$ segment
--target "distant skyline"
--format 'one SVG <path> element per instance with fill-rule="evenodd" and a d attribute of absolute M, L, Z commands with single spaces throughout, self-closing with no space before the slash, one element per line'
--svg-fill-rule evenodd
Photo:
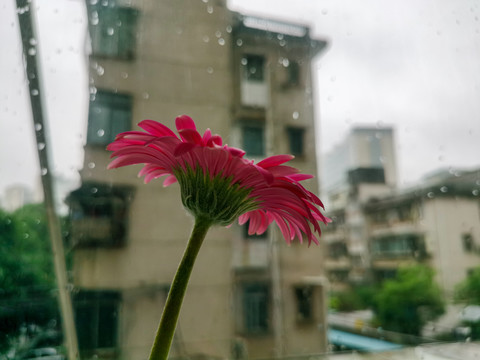
<path fill-rule="evenodd" d="M 420 0 L 394 1 L 366 0 L 359 3 L 353 0 L 264 0 L 233 0 L 228 2 L 232 10 L 311 25 L 313 37 L 328 40 L 329 48 L 315 61 L 316 79 L 315 85 L 318 146 L 321 153 L 326 153 L 343 140 L 352 126 L 393 126 L 396 134 L 398 172 L 401 186 L 414 183 L 424 174 L 442 167 L 467 168 L 480 167 L 480 100 L 480 10 L 478 1 Z M 81 0 L 35 0 L 39 37 L 37 47 L 42 60 L 42 71 L 51 139 L 53 172 L 75 180 L 82 165 L 85 122 L 89 93 L 85 3 Z M 20 183 L 33 187 L 39 176 L 31 122 L 27 88 L 23 66 L 18 22 L 13 0 L 0 4 L 0 48 L 7 49 L 0 58 L 0 196 L 7 185 Z"/>

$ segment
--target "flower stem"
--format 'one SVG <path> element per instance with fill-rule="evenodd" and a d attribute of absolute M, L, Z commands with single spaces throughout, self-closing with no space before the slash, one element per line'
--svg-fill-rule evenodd
<path fill-rule="evenodd" d="M 180 263 L 171 286 L 152 348 L 149 360 L 166 360 L 169 352 L 182 303 L 195 260 L 208 230 L 212 224 L 212 222 L 201 217 L 197 216 L 195 220 L 195 224 L 193 229 L 182 259 Z"/>

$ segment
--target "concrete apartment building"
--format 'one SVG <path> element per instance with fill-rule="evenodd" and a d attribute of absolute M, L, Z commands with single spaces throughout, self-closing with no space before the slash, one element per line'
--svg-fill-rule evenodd
<path fill-rule="evenodd" d="M 354 284 L 375 283 L 394 276 L 399 266 L 418 262 L 427 264 L 436 270 L 438 282 L 447 297 L 451 296 L 456 285 L 466 277 L 471 269 L 480 264 L 480 171 L 440 171 L 414 188 L 399 190 L 395 188 L 395 165 L 393 134 L 391 129 L 353 129 L 348 139 L 350 145 L 339 146 L 332 154 L 332 158 L 343 158 L 343 166 L 336 164 L 337 168 L 344 170 L 342 186 L 328 188 L 330 215 L 334 221 L 325 231 L 324 238 L 327 248 L 326 270 L 332 290 L 340 291 Z M 346 154 L 354 154 L 361 161 L 348 163 Z M 359 134 L 368 141 L 358 141 Z"/>
<path fill-rule="evenodd" d="M 274 153 L 293 153 L 296 157 L 292 164 L 307 173 L 316 173 L 313 94 L 311 60 L 327 46 L 325 42 L 309 38 L 309 27 L 232 13 L 223 0 L 131 0 L 87 1 L 91 50 L 89 58 L 91 93 L 81 187 L 70 194 L 68 201 L 71 209 L 72 227 L 73 276 L 76 292 L 75 305 L 80 347 L 84 358 L 145 359 L 148 355 L 168 291 L 193 223 L 182 207 L 178 186 L 163 188 L 161 180 L 145 184 L 137 176 L 140 166 L 106 171 L 110 155 L 105 149 L 118 132 L 134 129 L 142 119 L 155 119 L 174 129 L 175 116 L 183 113 L 192 116 L 201 132 L 207 127 L 222 135 L 227 144 L 244 148 L 249 158 L 258 159 Z M 170 356 L 206 356 L 222 358 L 270 357 L 325 352 L 326 346 L 325 311 L 322 248 L 297 244 L 287 247 L 278 231 L 272 227 L 264 237 L 248 237 L 245 228 L 235 225 L 228 229 L 217 227 L 210 231 L 198 257 L 184 302 Z M 310 190 L 317 191 L 316 181 L 309 181 Z"/>

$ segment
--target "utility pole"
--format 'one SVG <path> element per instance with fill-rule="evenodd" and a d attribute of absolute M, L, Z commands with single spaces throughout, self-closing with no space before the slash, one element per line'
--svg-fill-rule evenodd
<path fill-rule="evenodd" d="M 28 83 L 32 113 L 33 125 L 35 132 L 43 189 L 48 226 L 53 255 L 54 267 L 58 289 L 61 318 L 68 360 L 77 360 L 79 353 L 71 299 L 67 281 L 63 242 L 59 220 L 55 211 L 55 206 L 51 170 L 49 166 L 48 145 L 45 134 L 46 126 L 42 104 L 43 98 L 38 63 L 38 56 L 37 39 L 34 26 L 34 19 L 32 13 L 34 6 L 33 0 L 16 0 L 18 17 L 23 48 L 26 76 Z"/>
<path fill-rule="evenodd" d="M 281 358 L 284 354 L 284 333 L 283 310 L 280 264 L 279 248 L 277 232 L 275 227 L 269 227 L 269 233 L 270 277 L 271 277 L 273 310 L 272 313 L 272 323 L 274 339 L 274 358 Z M 273 107 L 274 96 L 273 85 L 275 82 L 275 77 L 273 65 L 268 57 L 266 66 L 268 70 L 266 73 L 268 77 L 266 80 L 269 88 L 268 93 L 266 116 L 266 129 L 265 133 L 266 139 L 266 156 L 272 156 L 275 152 L 275 123 Z"/>

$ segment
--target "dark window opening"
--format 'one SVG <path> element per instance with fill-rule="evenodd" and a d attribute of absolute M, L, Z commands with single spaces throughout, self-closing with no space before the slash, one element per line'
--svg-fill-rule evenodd
<path fill-rule="evenodd" d="M 243 77 L 249 81 L 253 81 L 262 82 L 265 80 L 265 72 L 264 74 L 265 66 L 265 60 L 263 56 L 257 55 L 246 55 L 242 58 L 241 63 L 243 67 Z"/>
<path fill-rule="evenodd" d="M 295 294 L 297 302 L 297 320 L 303 322 L 309 321 L 313 320 L 313 306 L 314 302 L 313 291 L 313 286 L 304 286 L 300 287 L 295 287 Z"/>
<path fill-rule="evenodd" d="M 131 126 L 132 106 L 132 98 L 130 95 L 120 94 L 104 91 L 98 91 L 90 102 L 88 118 L 87 144 L 94 145 L 106 145 L 112 142 L 118 133 L 124 132 L 130 130 Z"/>
<path fill-rule="evenodd" d="M 135 58 L 136 40 L 136 34 L 138 10 L 132 8 L 113 5 L 114 6 L 104 6 L 103 2 L 89 6 L 89 29 L 92 45 L 92 55 L 97 57 L 114 58 L 124 60 L 131 60 Z"/>
<path fill-rule="evenodd" d="M 82 354 L 92 354 L 96 349 L 109 348 L 115 348 L 117 344 L 118 311 L 120 302 L 120 294 L 115 291 L 81 291 L 74 296 L 75 321 L 77 330 L 79 347 Z"/>
<path fill-rule="evenodd" d="M 116 186 L 112 187 L 104 184 L 90 183 L 84 183 L 82 187 L 72 192 L 67 199 L 70 208 L 71 228 L 71 245 L 85 247 L 92 246 L 115 247 L 123 245 L 126 241 L 127 229 L 127 216 L 128 206 L 132 192 L 132 188 L 125 186 Z"/>
<path fill-rule="evenodd" d="M 259 334 L 266 333 L 269 329 L 269 295 L 268 286 L 264 284 L 249 284 L 243 286 L 243 304 L 244 326 L 244 331 L 249 334 Z"/>
<path fill-rule="evenodd" d="M 248 156 L 265 156 L 264 127 L 260 126 L 247 125 L 242 127 L 243 148 L 246 152 Z"/>
<path fill-rule="evenodd" d="M 305 129 L 301 128 L 292 127 L 288 127 L 287 130 L 289 145 L 290 152 L 292 155 L 299 156 L 303 156 L 304 154 L 304 137 Z"/>
<path fill-rule="evenodd" d="M 462 235 L 462 240 L 463 248 L 465 252 L 474 252 L 475 250 L 475 245 L 473 239 L 473 237 L 471 233 L 465 233 L 463 234 Z"/>

